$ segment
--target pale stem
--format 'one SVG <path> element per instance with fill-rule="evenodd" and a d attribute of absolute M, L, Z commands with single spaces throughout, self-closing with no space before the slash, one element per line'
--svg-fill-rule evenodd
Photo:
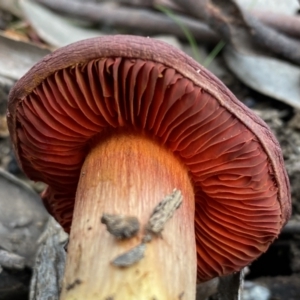
<path fill-rule="evenodd" d="M 194 192 L 187 170 L 173 154 L 146 137 L 126 134 L 118 134 L 102 141 L 92 149 L 85 161 L 81 171 L 81 177 L 78 185 L 64 280 L 61 300 L 71 299 L 84 300 L 98 299 L 105 300 L 165 300 L 180 299 L 195 300 L 197 262 L 194 229 Z M 166 224 L 161 235 L 153 238 L 146 246 L 144 257 L 136 263 L 126 268 L 117 267 L 111 263 L 119 255 L 140 244 L 144 235 L 144 228 L 155 207 L 164 197 L 172 192 L 175 188 L 180 190 L 183 196 L 183 201 L 180 207 Z M 125 240 L 120 240 L 108 232 L 105 225 L 100 220 L 103 213 L 133 216 L 139 220 L 141 228 L 136 236 Z"/>

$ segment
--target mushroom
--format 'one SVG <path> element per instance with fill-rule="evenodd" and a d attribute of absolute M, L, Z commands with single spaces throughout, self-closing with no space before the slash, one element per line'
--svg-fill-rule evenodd
<path fill-rule="evenodd" d="M 24 171 L 31 179 L 45 182 L 49 186 L 42 196 L 47 209 L 68 232 L 71 228 L 66 267 L 61 299 L 195 299 L 196 273 L 200 282 L 240 270 L 266 251 L 290 216 L 291 206 L 288 180 L 279 144 L 265 123 L 239 101 L 215 76 L 182 52 L 162 42 L 148 38 L 129 36 L 107 36 L 78 42 L 60 49 L 47 56 L 18 81 L 10 93 L 7 117 L 12 140 L 18 161 Z M 111 264 L 113 258 L 139 245 L 143 232 L 129 239 L 118 240 L 111 235 L 100 221 L 104 213 L 137 217 L 142 227 L 146 225 L 153 208 L 175 188 L 181 191 L 183 198 L 181 206 L 167 223 L 161 235 L 155 236 L 147 246 L 143 259 L 127 268 L 120 268 Z"/>

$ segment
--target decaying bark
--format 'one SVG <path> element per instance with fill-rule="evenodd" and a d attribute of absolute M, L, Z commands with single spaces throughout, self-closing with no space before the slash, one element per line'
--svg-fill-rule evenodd
<path fill-rule="evenodd" d="M 50 218 L 45 232 L 39 241 L 40 245 L 36 258 L 33 273 L 30 290 L 30 300 L 40 300 L 45 299 L 58 300 L 60 292 L 66 257 L 65 246 L 68 240 L 68 236 L 53 218 Z"/>

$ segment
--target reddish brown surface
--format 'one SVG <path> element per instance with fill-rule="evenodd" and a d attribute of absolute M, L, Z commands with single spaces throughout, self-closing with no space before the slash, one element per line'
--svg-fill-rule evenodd
<path fill-rule="evenodd" d="M 289 184 L 283 167 L 281 152 L 277 142 L 265 124 L 235 98 L 221 82 L 195 62 L 181 52 L 165 44 L 147 38 L 119 37 L 88 40 L 59 50 L 47 57 L 19 81 L 11 93 L 8 116 L 9 126 L 18 158 L 24 170 L 32 179 L 45 181 L 50 186 L 44 194 L 48 209 L 67 230 L 70 226 L 74 197 L 82 163 L 92 143 L 99 138 L 100 133 L 120 127 L 128 128 L 153 138 L 173 151 L 186 165 L 190 172 L 195 187 L 196 215 L 195 227 L 197 239 L 199 278 L 203 280 L 238 270 L 260 255 L 277 236 L 282 225 L 290 214 Z"/>

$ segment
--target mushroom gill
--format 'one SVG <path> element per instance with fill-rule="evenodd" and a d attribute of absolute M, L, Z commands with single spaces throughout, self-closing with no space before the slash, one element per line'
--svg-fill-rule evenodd
<path fill-rule="evenodd" d="M 47 208 L 68 232 L 70 228 L 75 195 L 72 186 L 77 185 L 85 155 L 89 152 L 100 132 L 108 132 L 112 129 L 127 130 L 153 138 L 164 147 L 171 150 L 187 167 L 195 192 L 195 230 L 197 242 L 198 264 L 198 276 L 201 281 L 236 271 L 248 264 L 265 251 L 278 234 L 282 223 L 281 212 L 275 178 L 266 152 L 255 134 L 210 94 L 209 90 L 200 87 L 174 69 L 164 64 L 149 60 L 121 57 L 95 59 L 58 70 L 47 77 L 19 102 L 17 107 L 18 115 L 16 120 L 19 158 L 24 170 L 34 180 L 42 180 L 49 185 L 43 196 Z"/>

